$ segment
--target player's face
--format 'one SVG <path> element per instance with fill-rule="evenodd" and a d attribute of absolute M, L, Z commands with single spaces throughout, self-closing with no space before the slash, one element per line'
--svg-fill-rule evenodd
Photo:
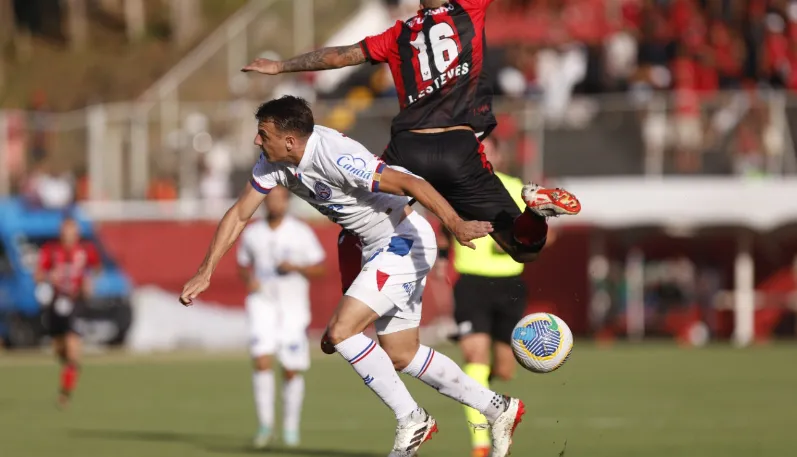
<path fill-rule="evenodd" d="M 268 162 L 283 162 L 287 159 L 289 150 L 286 136 L 280 133 L 276 128 L 272 122 L 260 122 L 258 125 L 258 132 L 254 144 L 260 148 Z"/>
<path fill-rule="evenodd" d="M 280 218 L 286 214 L 289 203 L 289 193 L 287 189 L 281 186 L 275 186 L 269 193 L 265 201 L 265 205 L 268 215 L 276 218 Z"/>
<path fill-rule="evenodd" d="M 78 243 L 79 239 L 79 230 L 77 225 L 75 221 L 71 220 L 67 220 L 62 224 L 60 232 L 60 239 L 62 244 L 66 246 L 72 246 Z"/>

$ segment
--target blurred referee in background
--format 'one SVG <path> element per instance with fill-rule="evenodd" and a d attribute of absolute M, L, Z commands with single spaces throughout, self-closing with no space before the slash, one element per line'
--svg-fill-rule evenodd
<path fill-rule="evenodd" d="M 439 272 L 447 271 L 447 263 L 441 260 L 449 258 L 449 249 L 453 244 L 454 254 L 454 268 L 460 276 L 454 287 L 454 316 L 458 326 L 457 339 L 465 360 L 464 372 L 483 385 L 488 386 L 491 378 L 509 380 L 515 375 L 516 363 L 511 346 L 511 334 L 516 323 L 524 316 L 527 293 L 526 286 L 521 277 L 525 264 L 515 262 L 490 236 L 475 240 L 476 250 L 464 249 L 457 243 L 451 243 L 449 237 L 439 241 Z M 500 172 L 504 167 L 504 161 L 496 140 L 490 137 L 483 141 L 485 153 L 501 181 L 522 212 L 526 205 L 521 198 L 523 182 L 519 179 Z M 490 433 L 486 426 L 487 420 L 477 411 L 466 407 L 466 417 L 470 425 L 474 457 L 488 457 L 491 448 Z"/>

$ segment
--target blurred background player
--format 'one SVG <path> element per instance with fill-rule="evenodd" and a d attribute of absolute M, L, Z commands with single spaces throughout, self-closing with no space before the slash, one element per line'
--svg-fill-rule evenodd
<path fill-rule="evenodd" d="M 66 406 L 76 385 L 78 378 L 81 343 L 79 333 L 75 326 L 75 319 L 85 301 L 91 294 L 90 273 L 100 266 L 99 257 L 93 245 L 81 242 L 79 225 L 72 217 L 66 216 L 61 225 L 59 240 L 45 244 L 40 251 L 37 271 L 35 277 L 37 284 L 37 298 L 45 309 L 43 313 L 44 324 L 53 341 L 54 350 L 62 365 L 60 381 L 59 406 Z"/>
<path fill-rule="evenodd" d="M 325 253 L 310 226 L 287 214 L 290 194 L 284 187 L 276 186 L 265 199 L 266 217 L 247 226 L 243 232 L 237 255 L 240 274 L 250 292 L 246 301 L 251 340 L 251 353 L 254 365 L 253 385 L 259 428 L 254 440 L 254 447 L 261 448 L 267 446 L 272 436 L 274 425 L 275 395 L 274 356 L 283 368 L 283 442 L 289 446 L 298 446 L 300 439 L 300 421 L 305 387 L 302 373 L 309 368 L 310 358 L 306 331 L 310 321 L 309 278 L 323 276 Z"/>
<path fill-rule="evenodd" d="M 525 265 L 515 262 L 493 239 L 483 238 L 474 241 L 476 250 L 462 249 L 458 243 L 454 243 L 454 267 L 459 276 L 454 288 L 454 316 L 459 329 L 456 338 L 463 353 L 465 365 L 464 372 L 487 388 L 491 377 L 508 380 L 515 374 L 516 364 L 511 347 L 511 336 L 514 325 L 524 316 L 527 292 L 526 286 L 521 277 Z M 505 169 L 503 156 L 495 139 L 489 137 L 483 141 L 484 152 L 500 181 L 514 198 L 519 209 L 525 206 L 521 196 L 522 180 L 499 171 Z M 488 429 L 478 426 L 488 422 L 477 410 L 466 407 L 466 417 L 470 425 L 474 457 L 487 457 L 490 451 L 490 435 Z M 447 271 L 451 235 L 447 233 L 438 242 L 440 248 L 438 272 Z"/>

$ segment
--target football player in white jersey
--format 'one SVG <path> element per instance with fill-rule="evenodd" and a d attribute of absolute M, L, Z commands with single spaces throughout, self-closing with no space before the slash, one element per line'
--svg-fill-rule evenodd
<path fill-rule="evenodd" d="M 419 342 L 422 296 L 426 278 L 437 256 L 436 236 L 430 224 L 409 206 L 408 195 L 435 214 L 461 244 L 473 248 L 471 240 L 488 235 L 493 230 L 490 222 L 464 221 L 429 183 L 412 175 L 389 168 L 359 143 L 334 130 L 315 125 L 312 113 L 306 101 L 291 95 L 262 104 L 256 114 L 258 129 L 255 143 L 263 153 L 254 168 L 251 183 L 222 219 L 199 271 L 184 287 L 180 300 L 186 306 L 209 286 L 212 273 L 223 255 L 233 244 L 267 194 L 278 185 L 282 185 L 362 240 L 363 264 L 361 272 L 346 292 L 329 322 L 327 336 L 334 348 L 354 369 L 367 385 L 394 413 L 398 423 L 391 457 L 415 456 L 419 447 L 437 430 L 435 419 L 417 404 L 399 377 L 397 371 L 413 376 L 445 395 L 482 413 L 488 420 L 491 430 L 493 457 L 505 457 L 508 453 L 512 435 L 524 412 L 523 402 L 497 394 L 465 375 L 454 361 Z M 379 344 L 364 335 L 363 330 L 375 323 Z"/>
<path fill-rule="evenodd" d="M 254 365 L 253 385 L 256 408 L 260 426 L 254 441 L 255 448 L 265 448 L 270 440 L 274 424 L 275 382 L 273 367 L 275 355 L 283 369 L 282 397 L 283 403 L 283 443 L 293 448 L 300 443 L 299 427 L 304 394 L 304 380 L 302 374 L 310 365 L 309 346 L 306 331 L 310 321 L 309 278 L 323 276 L 325 253 L 310 226 L 287 214 L 290 193 L 285 187 L 277 186 L 271 190 L 265 201 L 266 217 L 249 225 L 242 233 L 237 255 L 240 274 L 250 292 L 245 303 L 250 327 L 250 349 Z"/>

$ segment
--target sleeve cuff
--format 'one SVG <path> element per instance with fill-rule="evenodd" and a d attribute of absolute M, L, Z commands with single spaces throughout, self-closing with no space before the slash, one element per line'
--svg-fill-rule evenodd
<path fill-rule="evenodd" d="M 385 162 L 380 162 L 377 166 L 374 173 L 372 178 L 371 189 L 372 192 L 379 192 L 380 183 L 383 171 L 386 166 Z"/>
<path fill-rule="evenodd" d="M 262 194 L 267 195 L 271 190 L 271 188 L 266 188 L 262 186 L 253 178 L 249 181 L 254 189 Z"/>
<path fill-rule="evenodd" d="M 368 47 L 366 40 L 364 38 L 359 44 L 362 51 L 368 61 L 372 64 L 377 64 L 381 62 L 379 62 L 375 61 L 372 56 Z"/>

